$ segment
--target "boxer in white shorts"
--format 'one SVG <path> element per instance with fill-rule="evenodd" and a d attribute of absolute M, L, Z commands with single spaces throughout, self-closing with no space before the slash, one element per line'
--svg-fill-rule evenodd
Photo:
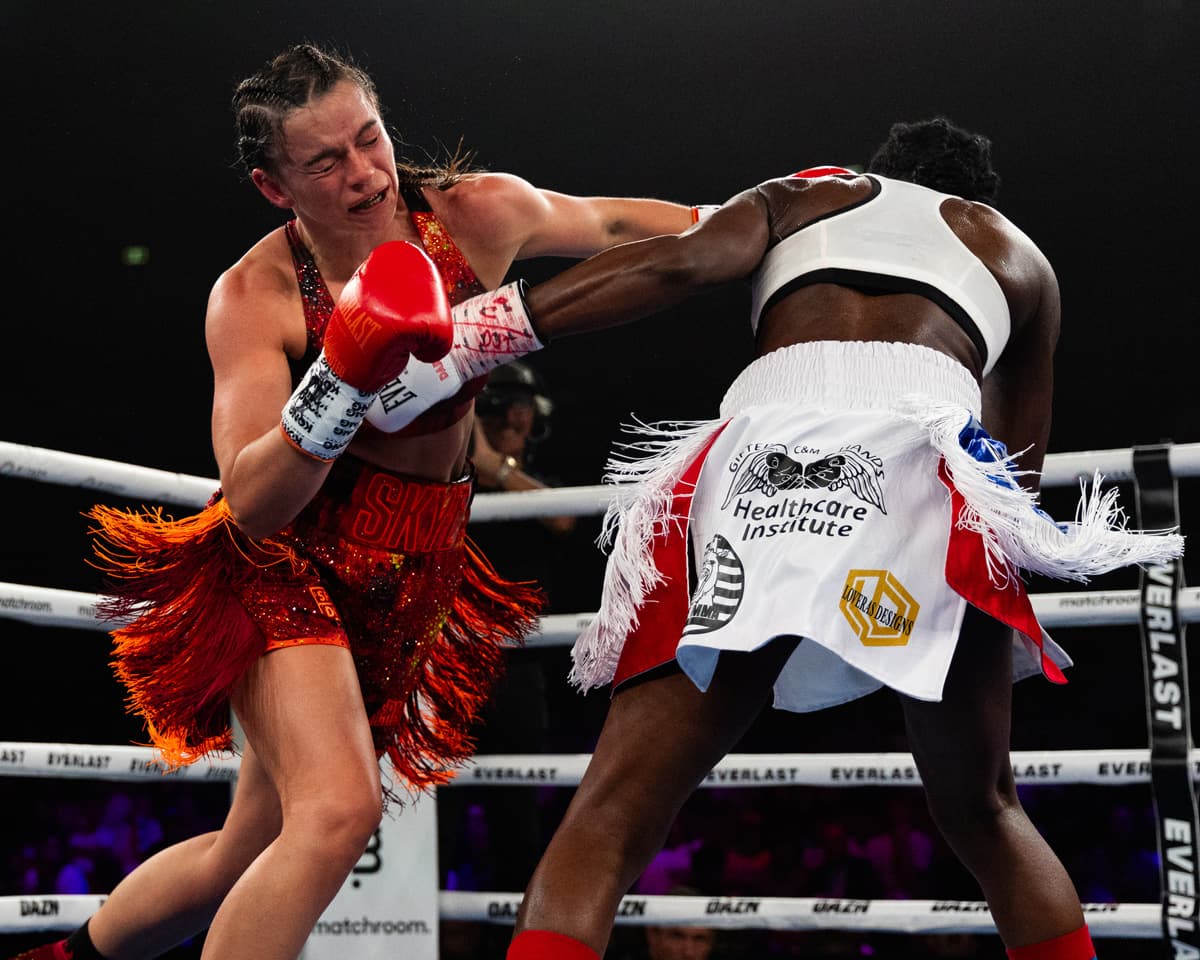
<path fill-rule="evenodd" d="M 1011 680 L 1038 671 L 1058 683 L 1069 660 L 1038 626 L 1022 581 L 1023 571 L 1079 579 L 1130 563 L 1159 563 L 1182 553 L 1181 537 L 1126 530 L 1112 493 L 1087 492 L 1076 522 L 1058 525 L 1036 507 L 1037 481 L 1049 433 L 1053 356 L 1060 325 L 1059 289 L 1051 266 L 1032 241 L 990 205 L 997 186 L 988 140 L 939 119 L 894 127 L 863 176 L 835 170 L 770 181 L 739 194 L 684 234 L 621 245 L 531 290 L 523 303 L 519 284 L 456 312 L 456 327 L 515 317 L 530 345 L 635 319 L 718 283 L 753 275 L 756 358 L 730 386 L 715 422 L 640 428 L 633 458 L 612 461 L 612 479 L 639 481 L 635 498 L 619 498 L 608 519 L 612 550 L 600 612 L 576 645 L 573 679 L 584 687 L 612 682 L 616 693 L 589 768 L 526 892 L 509 959 L 596 960 L 606 947 L 618 901 L 660 847 L 682 802 L 770 701 L 788 710 L 815 710 L 889 685 L 901 695 L 907 732 L 935 822 L 981 888 L 1013 960 L 1093 960 L 1095 953 L 1072 882 L 1019 804 L 1009 760 Z"/>

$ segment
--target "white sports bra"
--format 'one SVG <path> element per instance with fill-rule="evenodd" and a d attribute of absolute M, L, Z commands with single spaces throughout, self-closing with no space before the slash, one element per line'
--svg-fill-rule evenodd
<path fill-rule="evenodd" d="M 986 266 L 958 238 L 941 217 L 940 204 L 949 196 L 911 183 L 870 175 L 874 190 L 867 199 L 805 225 L 769 250 L 754 276 L 751 324 L 755 333 L 762 314 L 784 296 L 802 286 L 827 282 L 879 292 L 914 293 L 926 297 L 947 312 L 971 338 L 983 359 L 985 376 L 992 368 L 1007 342 L 1012 327 L 1008 304 L 998 283 Z"/>

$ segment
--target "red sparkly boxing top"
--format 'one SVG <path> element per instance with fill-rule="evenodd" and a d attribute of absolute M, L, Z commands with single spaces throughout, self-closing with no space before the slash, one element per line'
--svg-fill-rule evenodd
<path fill-rule="evenodd" d="M 468 298 L 486 292 L 469 263 L 441 222 L 433 212 L 419 187 L 401 187 L 401 194 L 423 247 L 438 269 L 450 304 L 455 305 Z M 324 333 L 334 306 L 334 300 L 321 276 L 313 255 L 300 238 L 295 221 L 291 220 L 285 226 L 302 300 L 307 334 L 307 348 L 304 356 L 294 368 L 302 371 L 315 360 L 322 348 Z M 465 415 L 475 397 L 486 383 L 486 377 L 480 377 L 465 384 L 454 396 L 439 402 L 394 435 L 403 437 L 428 434 L 447 428 Z M 370 424 L 363 422 L 361 429 L 373 429 Z"/>

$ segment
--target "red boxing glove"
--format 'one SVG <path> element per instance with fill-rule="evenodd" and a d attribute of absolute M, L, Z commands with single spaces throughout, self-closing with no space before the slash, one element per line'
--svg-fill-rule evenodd
<path fill-rule="evenodd" d="M 324 338 L 324 354 L 333 373 L 350 385 L 368 392 L 376 391 L 404 369 L 410 353 L 427 363 L 444 357 L 453 343 L 453 323 L 441 278 L 429 257 L 418 246 L 406 241 L 391 241 L 374 249 L 344 287 L 328 323 Z"/>
<path fill-rule="evenodd" d="M 800 178 L 814 178 L 835 175 L 856 175 L 853 171 L 839 166 L 825 165 L 806 168 L 790 175 L 791 177 Z"/>
<path fill-rule="evenodd" d="M 375 248 L 346 284 L 327 325 L 322 353 L 310 367 L 282 411 L 281 428 L 288 441 L 306 455 L 322 461 L 332 461 L 347 448 L 379 391 L 405 369 L 411 354 L 428 362 L 443 358 L 452 346 L 454 337 L 453 322 L 440 274 L 423 250 L 407 241 L 394 241 Z"/>

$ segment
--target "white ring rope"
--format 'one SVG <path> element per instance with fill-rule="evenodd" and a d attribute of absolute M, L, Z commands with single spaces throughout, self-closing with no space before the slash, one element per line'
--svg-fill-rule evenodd
<path fill-rule="evenodd" d="M 968 933 L 995 934 L 995 927 L 985 902 L 948 900 L 870 900 L 819 898 L 770 898 L 646 896 L 627 896 L 622 900 L 615 919 L 618 925 L 703 926 L 728 930 L 767 929 L 793 931 L 846 930 L 928 934 Z M 72 930 L 83 924 L 107 899 L 101 895 L 25 896 L 0 896 L 0 934 L 42 930 Z M 1092 936 L 1161 939 L 1161 906 L 1155 903 L 1143 904 L 1086 903 L 1082 905 Z M 442 919 L 513 923 L 522 898 L 508 893 L 439 891 L 439 915 Z M 347 924 L 359 918 L 346 917 Z"/>
<path fill-rule="evenodd" d="M 896 932 L 911 934 L 981 933 L 995 934 L 996 930 L 986 903 L 949 900 L 869 900 L 842 898 L 627 896 L 622 900 L 615 919 L 618 924 L 643 926 L 648 925 L 702 926 L 723 929 L 824 930 Z M 1091 903 L 1082 905 L 1093 937 L 1162 938 L 1160 904 Z M 445 919 L 486 921 L 508 923 L 514 920 L 522 898 L 504 894 L 442 891 L 439 896 L 439 913 Z"/>
<path fill-rule="evenodd" d="M 57 626 L 96 630 L 111 630 L 126 621 L 100 619 L 96 606 L 105 598 L 98 594 L 0 582 L 0 616 L 43 626 Z M 1139 594 L 1137 589 L 1031 594 L 1033 608 L 1043 626 L 1052 627 L 1125 625 L 1139 622 Z M 526 638 L 526 647 L 544 647 L 570 645 L 595 615 L 593 611 L 586 613 L 548 615 L 540 619 L 537 631 Z M 1179 599 L 1179 617 L 1185 623 L 1200 622 L 1200 587 L 1182 589 Z"/>
<path fill-rule="evenodd" d="M 219 484 L 216 480 L 2 441 L 0 441 L 0 475 L 103 491 L 120 497 L 203 507 Z M 560 515 L 591 515 L 603 513 L 617 489 L 604 484 L 532 491 L 479 494 L 472 504 L 472 521 L 486 521 Z M 1067 486 L 1091 478 L 1097 470 L 1113 482 L 1133 479 L 1133 452 L 1131 448 L 1046 455 L 1042 479 L 1042 487 Z M 1174 477 L 1200 476 L 1200 442 L 1170 446 L 1169 462 Z"/>
<path fill-rule="evenodd" d="M 206 758 L 168 773 L 156 756 L 154 748 L 147 746 L 0 741 L 0 776 L 131 781 L 189 780 L 195 782 L 229 782 L 236 779 L 241 758 L 227 754 Z M 802 786 L 835 787 L 918 786 L 922 783 L 910 753 L 812 753 L 728 754 L 700 784 L 707 788 Z M 1082 784 L 1119 787 L 1150 782 L 1149 749 L 1112 750 L 1012 751 L 1013 773 L 1018 784 Z M 591 754 L 491 754 L 474 756 L 447 786 L 578 786 Z M 1200 779 L 1200 749 L 1190 753 L 1194 779 Z"/>

